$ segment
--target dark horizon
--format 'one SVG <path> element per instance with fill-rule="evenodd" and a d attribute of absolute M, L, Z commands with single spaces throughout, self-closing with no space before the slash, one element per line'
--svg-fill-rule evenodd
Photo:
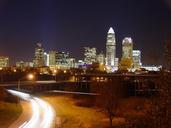
<path fill-rule="evenodd" d="M 41 41 L 46 51 L 52 50 L 63 51 L 67 51 L 74 57 L 81 59 L 83 56 L 83 46 L 96 47 L 100 53 L 101 49 L 105 53 L 106 38 L 109 27 L 113 27 L 116 35 L 117 57 L 121 57 L 121 49 L 122 39 L 125 37 L 132 37 L 134 44 L 134 49 L 142 50 L 142 63 L 146 65 L 154 63 L 161 64 L 164 50 L 164 42 L 171 33 L 171 2 L 168 0 L 141 0 L 137 2 L 136 0 L 129 1 L 125 0 L 114 1 L 110 0 L 92 1 L 88 0 L 84 1 L 74 0 L 73 1 L 65 0 L 61 1 L 57 0 L 24 0 L 26 1 L 18 0 L 14 1 L 6 0 L 1 0 L 0 3 L 0 45 L 0 56 L 10 56 L 10 64 L 15 64 L 15 62 L 20 60 L 31 61 L 34 55 L 34 50 L 36 42 Z"/>

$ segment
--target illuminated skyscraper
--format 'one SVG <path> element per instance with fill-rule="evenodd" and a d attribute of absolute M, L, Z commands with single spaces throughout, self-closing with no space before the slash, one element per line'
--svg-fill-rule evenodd
<path fill-rule="evenodd" d="M 126 37 L 126 39 L 125 37 L 122 43 L 122 56 L 120 64 L 120 69 L 123 70 L 130 70 L 132 68 L 133 64 L 133 42 L 131 38 Z"/>
<path fill-rule="evenodd" d="M 52 70 L 52 68 L 54 69 L 58 68 L 59 69 L 67 69 L 75 67 L 75 58 L 70 58 L 69 53 L 67 52 L 61 52 L 53 51 L 49 51 L 49 66 Z"/>
<path fill-rule="evenodd" d="M 131 38 L 125 37 L 127 38 L 124 38 L 122 45 L 122 58 L 127 58 L 132 59 L 133 55 L 133 42 Z"/>
<path fill-rule="evenodd" d="M 87 64 L 93 64 L 91 63 L 96 62 L 96 48 L 84 47 L 84 62 Z"/>
<path fill-rule="evenodd" d="M 45 66 L 45 62 L 44 49 L 41 43 L 37 43 L 36 45 L 34 59 L 33 58 L 34 66 L 35 67 L 41 67 Z"/>
<path fill-rule="evenodd" d="M 111 27 L 108 32 L 107 36 L 106 51 L 106 66 L 110 67 L 114 67 L 115 65 L 116 50 L 116 46 L 115 35 L 113 28 Z"/>
<path fill-rule="evenodd" d="M 69 61 L 68 63 L 69 57 L 69 53 L 67 52 L 57 52 L 56 57 L 56 63 L 57 67 L 60 67 L 61 69 L 70 68 L 69 65 Z"/>
<path fill-rule="evenodd" d="M 48 55 L 45 51 L 44 54 L 44 56 L 45 66 L 49 66 L 49 53 Z"/>
<path fill-rule="evenodd" d="M 49 66 L 52 67 L 56 66 L 57 52 L 58 51 L 49 51 Z"/>

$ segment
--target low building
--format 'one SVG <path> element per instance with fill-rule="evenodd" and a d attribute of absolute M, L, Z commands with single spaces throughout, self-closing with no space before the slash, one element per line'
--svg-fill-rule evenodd
<path fill-rule="evenodd" d="M 22 68 L 20 69 L 26 68 L 33 67 L 34 63 L 33 65 L 33 62 L 29 62 L 20 61 L 16 62 L 16 67 L 18 68 Z"/>
<path fill-rule="evenodd" d="M 9 57 L 0 56 L 0 68 L 10 67 L 9 66 Z"/>
<path fill-rule="evenodd" d="M 101 64 L 105 64 L 105 56 L 102 51 L 101 53 L 97 55 L 97 62 Z"/>
<path fill-rule="evenodd" d="M 160 71 L 162 68 L 162 66 L 142 66 L 142 68 L 148 71 Z"/>
<path fill-rule="evenodd" d="M 139 50 L 133 50 L 133 68 L 136 69 L 141 68 L 142 65 L 141 60 L 141 51 Z"/>

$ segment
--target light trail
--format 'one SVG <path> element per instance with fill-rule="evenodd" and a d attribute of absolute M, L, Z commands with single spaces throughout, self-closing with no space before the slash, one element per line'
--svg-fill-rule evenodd
<path fill-rule="evenodd" d="M 68 94 L 72 94 L 85 95 L 90 95 L 95 96 L 100 94 L 96 93 L 90 93 L 80 92 L 66 91 L 55 90 L 51 91 L 47 91 L 49 92 L 60 93 Z"/>
<path fill-rule="evenodd" d="M 52 106 L 47 103 L 39 98 L 38 97 L 34 97 L 29 94 L 17 91 L 11 90 L 9 90 L 7 91 L 14 95 L 22 99 L 30 102 L 32 107 L 33 114 L 30 120 L 28 121 L 22 122 L 24 123 L 20 125 L 19 128 L 49 128 L 53 127 L 53 123 L 55 118 L 55 112 L 52 107 Z"/>

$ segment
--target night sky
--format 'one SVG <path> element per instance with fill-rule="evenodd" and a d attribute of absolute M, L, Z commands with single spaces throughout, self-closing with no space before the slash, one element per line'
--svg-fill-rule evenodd
<path fill-rule="evenodd" d="M 99 53 L 102 49 L 105 53 L 105 47 L 107 32 L 110 26 L 113 27 L 116 34 L 117 52 L 117 56 L 121 57 L 121 45 L 123 37 L 132 37 L 134 42 L 134 49 L 138 49 L 142 51 L 142 58 L 143 64 L 162 63 L 164 40 L 171 35 L 171 4 L 170 0 L 0 0 L 0 55 L 6 56 L 10 56 L 10 63 L 13 64 L 17 61 L 22 60 L 30 61 L 33 59 L 35 43 L 41 41 L 43 44 L 46 51 L 52 50 L 63 51 L 67 51 L 71 53 L 71 56 L 80 59 L 83 57 L 83 46 L 97 47 Z"/>

